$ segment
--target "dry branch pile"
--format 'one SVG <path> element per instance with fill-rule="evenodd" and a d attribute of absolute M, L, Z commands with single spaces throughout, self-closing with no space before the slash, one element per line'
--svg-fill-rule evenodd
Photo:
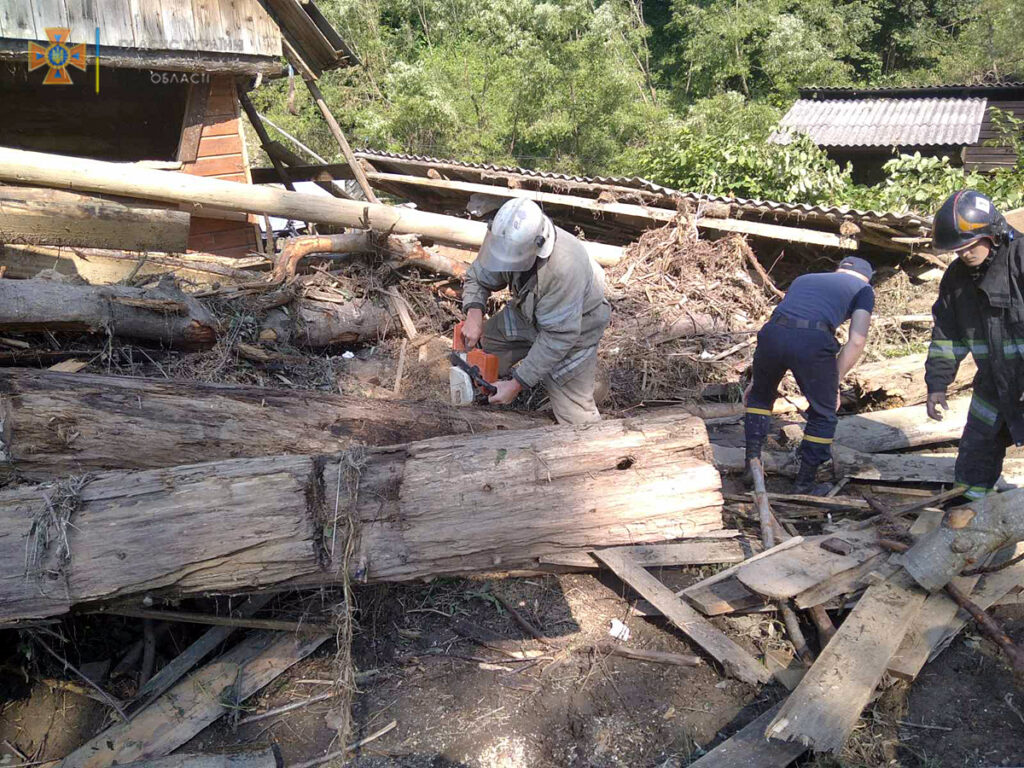
<path fill-rule="evenodd" d="M 697 398 L 706 384 L 734 379 L 749 358 L 752 348 L 742 347 L 745 354 L 725 357 L 720 364 L 712 359 L 743 341 L 769 316 L 773 305 L 771 288 L 750 267 L 757 261 L 745 240 L 733 234 L 715 241 L 700 239 L 691 221 L 683 216 L 677 223 L 644 234 L 639 241 L 625 248 L 623 261 L 606 271 L 608 294 L 613 306 L 612 322 L 603 339 L 600 359 L 610 371 L 614 404 L 623 407 L 646 401 L 659 401 Z"/>

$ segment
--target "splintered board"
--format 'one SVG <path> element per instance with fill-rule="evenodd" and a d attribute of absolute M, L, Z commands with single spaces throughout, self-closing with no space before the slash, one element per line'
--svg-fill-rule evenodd
<path fill-rule="evenodd" d="M 777 704 L 695 762 L 690 764 L 690 768 L 784 768 L 806 751 L 806 747 L 798 743 L 764 738 L 764 730 L 781 707 Z"/>
<path fill-rule="evenodd" d="M 691 640 L 722 664 L 728 674 L 752 685 L 768 683 L 772 675 L 748 653 L 688 605 L 682 602 L 672 591 L 630 558 L 625 552 L 611 550 L 600 550 L 593 553 L 620 578 L 651 603 Z"/>
<path fill-rule="evenodd" d="M 928 595 L 915 585 L 908 574 L 901 572 L 891 579 L 868 589 L 765 731 L 767 737 L 798 742 L 817 751 L 839 751 L 852 731 L 914 618 Z"/>
<path fill-rule="evenodd" d="M 881 551 L 878 546 L 869 542 L 876 537 L 875 531 L 845 531 L 837 534 L 806 537 L 800 545 L 778 554 L 742 564 L 736 574 L 736 578 L 748 588 L 759 594 L 776 599 L 788 599 L 816 586 L 838 574 L 855 568 L 876 555 Z M 826 550 L 820 545 L 831 540 L 838 540 L 850 545 L 850 553 L 844 555 Z"/>

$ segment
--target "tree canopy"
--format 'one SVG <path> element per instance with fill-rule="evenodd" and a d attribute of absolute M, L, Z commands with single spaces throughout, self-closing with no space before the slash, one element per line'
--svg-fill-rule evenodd
<path fill-rule="evenodd" d="M 810 202 L 826 200 L 904 208 L 922 204 L 916 198 L 957 180 L 960 170 L 934 158 L 895 158 L 885 184 L 869 188 L 853 186 L 848 169 L 839 167 L 809 141 L 799 140 L 786 147 L 766 144 L 767 135 L 803 86 L 908 85 L 1024 79 L 1024 51 L 1015 34 L 1018 0 L 545 0 L 319 0 L 320 7 L 356 50 L 364 65 L 326 74 L 321 86 L 355 146 L 589 174 L 644 175 L 662 183 L 693 190 Z M 260 109 L 322 154 L 336 157 L 336 149 L 303 90 L 279 81 L 258 91 Z M 1000 195 L 1015 194 L 1024 171 L 1016 168 L 1014 177 L 970 179 Z M 1021 126 L 1007 122 L 1007 141 L 1019 140 Z"/>

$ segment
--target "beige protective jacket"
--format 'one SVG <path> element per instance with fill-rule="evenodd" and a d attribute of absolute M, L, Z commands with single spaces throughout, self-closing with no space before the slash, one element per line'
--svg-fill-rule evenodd
<path fill-rule="evenodd" d="M 598 343 L 610 319 L 610 306 L 604 295 L 604 277 L 602 268 L 591 259 L 581 242 L 564 230 L 556 227 L 555 245 L 549 259 L 541 260 L 528 272 L 493 272 L 482 268 L 476 260 L 466 273 L 463 294 L 463 309 L 478 308 L 485 311 L 487 300 L 491 293 L 507 287 L 513 296 L 502 312 L 506 337 L 523 339 L 532 343 L 530 351 L 515 369 L 514 376 L 526 387 L 536 386 L 547 374 L 558 384 L 570 380 L 581 364 L 596 353 Z"/>

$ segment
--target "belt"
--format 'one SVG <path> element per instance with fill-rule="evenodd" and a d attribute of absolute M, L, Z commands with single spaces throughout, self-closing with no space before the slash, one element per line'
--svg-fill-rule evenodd
<path fill-rule="evenodd" d="M 811 329 L 820 330 L 830 334 L 834 334 L 834 330 L 826 323 L 819 321 L 811 321 L 793 318 L 780 314 L 775 314 L 770 318 L 769 322 L 786 327 L 801 329 Z"/>

